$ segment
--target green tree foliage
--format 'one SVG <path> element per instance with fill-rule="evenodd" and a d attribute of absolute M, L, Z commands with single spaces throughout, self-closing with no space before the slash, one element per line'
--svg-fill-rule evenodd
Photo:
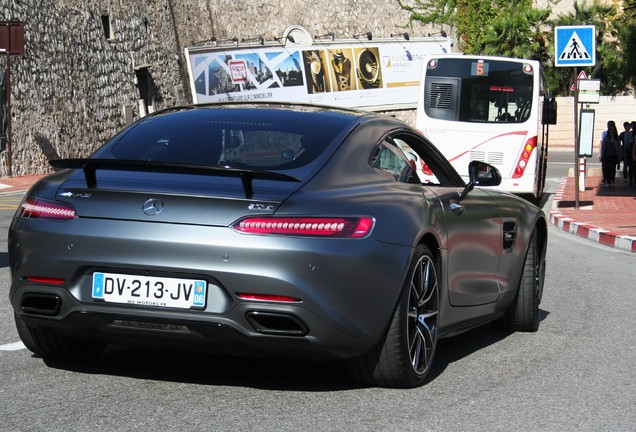
<path fill-rule="evenodd" d="M 626 81 L 632 88 L 636 88 L 636 0 L 623 0 L 623 13 L 621 19 L 621 25 L 619 28 L 619 37 L 621 45 L 625 58 L 624 69 Z"/>
<path fill-rule="evenodd" d="M 532 8 L 532 0 L 397 0 L 401 7 L 410 12 L 410 20 L 428 24 L 447 25 L 453 27 L 457 36 L 458 50 L 468 54 L 496 55 L 539 60 L 542 64 L 550 89 L 559 95 L 568 95 L 574 79 L 574 67 L 554 67 L 554 26 L 594 25 L 597 33 L 596 48 L 596 66 L 584 69 L 588 77 L 600 79 L 602 84 L 601 90 L 603 95 L 614 95 L 624 93 L 636 83 L 636 0 L 624 0 L 622 12 L 614 6 L 602 3 L 598 0 L 575 2 L 573 10 L 550 19 L 550 6 L 560 0 L 550 0 L 548 8 Z"/>
<path fill-rule="evenodd" d="M 473 54 L 482 53 L 485 43 L 484 39 L 486 34 L 484 30 L 489 23 L 498 18 L 508 16 L 520 10 L 525 10 L 531 8 L 533 0 L 397 0 L 399 5 L 410 13 L 410 22 L 417 21 L 425 24 L 430 23 L 454 27 L 458 36 L 458 49 L 467 54 Z"/>
<path fill-rule="evenodd" d="M 548 36 L 544 27 L 551 13 L 549 9 L 529 8 L 510 14 L 502 15 L 492 20 L 484 31 L 482 53 L 488 55 L 494 55 L 538 60 L 544 63 L 549 60 L 550 54 L 548 50 L 547 40 Z"/>

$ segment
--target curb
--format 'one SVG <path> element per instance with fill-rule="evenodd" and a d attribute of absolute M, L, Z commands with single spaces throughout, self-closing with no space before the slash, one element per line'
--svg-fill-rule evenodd
<path fill-rule="evenodd" d="M 563 215 L 558 209 L 559 205 L 559 201 L 561 201 L 567 180 L 567 178 L 563 178 L 554 197 L 551 210 L 549 216 L 550 222 L 557 227 L 560 231 L 564 231 L 582 238 L 610 247 L 630 252 L 636 252 L 636 237 L 628 236 L 623 236 L 605 229 L 597 227 L 588 223 L 575 221 L 571 218 Z"/>

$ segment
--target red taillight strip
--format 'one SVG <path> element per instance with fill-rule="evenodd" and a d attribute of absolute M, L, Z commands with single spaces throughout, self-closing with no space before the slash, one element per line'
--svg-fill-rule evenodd
<path fill-rule="evenodd" d="M 432 176 L 433 174 L 432 170 L 430 169 L 426 163 L 422 162 L 422 170 L 426 176 L 427 175 Z"/>
<path fill-rule="evenodd" d="M 28 277 L 24 277 L 24 279 L 30 282 L 40 283 L 44 284 L 53 285 L 61 285 L 65 283 L 65 279 L 61 278 L 50 277 L 38 276 L 26 276 Z"/>
<path fill-rule="evenodd" d="M 260 294 L 248 293 L 237 293 L 238 297 L 243 300 L 260 301 L 287 302 L 285 303 L 298 303 L 302 300 L 292 297 L 288 296 L 276 295 Z"/>
<path fill-rule="evenodd" d="M 240 232 L 248 234 L 259 234 L 320 237 L 341 238 L 361 238 L 367 236 L 373 228 L 373 218 L 367 217 L 353 217 L 349 218 L 337 217 L 248 217 L 234 224 L 233 228 Z"/>
<path fill-rule="evenodd" d="M 73 208 L 67 205 L 28 197 L 21 204 L 19 216 L 25 218 L 57 219 L 61 219 L 63 220 L 76 218 L 77 214 Z"/>
<path fill-rule="evenodd" d="M 524 147 L 517 163 L 514 170 L 512 178 L 520 178 L 524 173 L 529 161 L 531 155 L 536 147 L 537 143 L 537 137 L 535 136 L 528 139 Z"/>

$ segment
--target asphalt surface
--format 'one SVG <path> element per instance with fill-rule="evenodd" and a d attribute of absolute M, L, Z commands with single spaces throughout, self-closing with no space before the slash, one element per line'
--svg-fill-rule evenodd
<path fill-rule="evenodd" d="M 0 290 L 6 297 L 0 304 L 0 410 L 0 428 L 3 432 L 42 431 L 178 431 L 297 431 L 408 432 L 412 431 L 567 432 L 634 431 L 636 422 L 636 376 L 633 371 L 636 345 L 629 342 L 636 331 L 633 309 L 636 299 L 631 269 L 636 265 L 636 254 L 610 249 L 551 226 L 544 295 L 540 308 L 541 327 L 537 333 L 507 333 L 485 326 L 439 342 L 430 380 L 424 387 L 403 390 L 358 386 L 341 365 L 274 359 L 224 357 L 205 354 L 111 346 L 102 357 L 90 362 L 42 360 L 28 352 L 20 342 L 13 322 L 13 311 L 7 299 L 10 280 L 5 241 L 11 212 L 33 180 L 0 178 L 7 196 L 0 197 L 6 206 L 0 239 L 5 246 L 0 255 Z M 549 211 L 561 176 L 552 176 L 544 210 Z M 587 179 L 594 202 L 598 205 L 591 179 Z M 568 202 L 567 194 L 560 190 L 561 201 Z"/>

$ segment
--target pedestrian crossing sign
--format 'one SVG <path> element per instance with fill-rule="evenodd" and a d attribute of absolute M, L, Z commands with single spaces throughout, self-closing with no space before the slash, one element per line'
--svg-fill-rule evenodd
<path fill-rule="evenodd" d="M 555 27 L 555 66 L 559 67 L 578 66 L 594 66 L 596 58 L 595 54 L 596 48 L 596 39 L 595 26 L 591 25 L 583 26 L 559 26 Z"/>

